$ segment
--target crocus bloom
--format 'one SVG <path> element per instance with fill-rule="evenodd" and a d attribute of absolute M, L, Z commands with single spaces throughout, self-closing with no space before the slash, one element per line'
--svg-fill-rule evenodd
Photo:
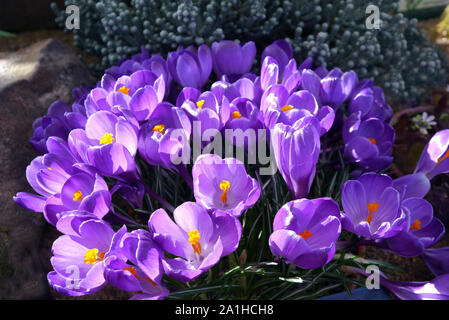
<path fill-rule="evenodd" d="M 388 280 L 382 273 L 380 279 L 380 284 L 389 290 L 397 297 L 402 300 L 449 300 L 449 289 L 448 285 L 449 281 L 449 274 L 440 275 L 430 281 L 426 282 L 404 281 L 394 281 Z M 349 269 L 366 276 L 369 276 L 364 270 L 352 267 L 347 267 Z"/>
<path fill-rule="evenodd" d="M 94 293 L 104 286 L 105 282 L 103 261 L 115 247 L 122 235 L 126 232 L 126 228 L 122 228 L 116 234 L 107 222 L 98 219 L 87 212 L 79 211 L 75 211 L 66 213 L 59 221 L 56 226 L 58 230 L 64 234 L 54 241 L 52 248 L 52 254 L 51 263 L 54 269 L 47 277 L 50 284 L 56 291 L 65 295 L 74 296 L 79 296 Z"/>
<path fill-rule="evenodd" d="M 203 133 L 207 130 L 216 130 L 217 132 L 222 129 L 222 128 L 229 119 L 229 102 L 226 97 L 218 98 L 213 92 L 207 91 L 202 93 L 198 90 L 194 88 L 184 88 L 179 95 L 176 102 L 176 106 L 182 108 L 187 114 L 192 121 L 193 135 L 197 137 L 203 137 Z M 195 125 L 194 121 L 197 121 L 197 125 Z"/>
<path fill-rule="evenodd" d="M 77 166 L 77 159 L 69 149 L 67 143 L 59 137 L 51 137 L 47 139 L 46 147 L 49 152 L 43 156 L 39 156 L 34 159 L 26 169 L 26 177 L 30 185 L 38 195 L 31 194 L 24 192 L 19 192 L 14 198 L 15 202 L 29 210 L 37 212 L 44 212 L 46 203 L 50 198 L 59 196 L 66 181 L 72 176 L 76 174 L 86 172 L 91 175 L 95 175 L 94 171 L 86 166 Z"/>
<path fill-rule="evenodd" d="M 438 276 L 446 274 L 449 274 L 449 247 L 444 247 L 440 248 L 429 248 L 424 251 L 420 256 L 425 263 L 427 267 L 431 270 L 434 275 Z"/>
<path fill-rule="evenodd" d="M 423 151 L 416 167 L 415 173 L 421 172 L 426 174 L 429 179 L 431 179 L 437 175 L 440 174 L 449 172 L 449 129 L 444 129 L 446 130 L 441 130 L 434 134 L 434 135 L 429 141 Z"/>
<path fill-rule="evenodd" d="M 227 158 L 223 159 L 215 154 L 205 154 L 199 156 L 196 160 L 192 169 L 192 173 L 194 184 L 194 193 L 196 201 L 204 206 L 206 209 L 211 210 L 217 209 L 238 217 L 246 209 L 254 205 L 260 197 L 261 189 L 257 180 L 248 175 L 246 171 L 245 166 L 242 162 L 234 158 Z"/>
<path fill-rule="evenodd" d="M 301 77 L 301 87 L 311 92 L 317 99 L 320 105 L 328 105 L 337 110 L 341 105 L 349 96 L 357 80 L 357 75 L 352 71 L 343 73 L 340 69 L 336 68 L 328 72 L 325 69 L 325 74 L 321 75 L 321 76 L 315 72 L 309 69 L 303 70 Z"/>
<path fill-rule="evenodd" d="M 240 129 L 244 131 L 248 129 L 258 130 L 263 128 L 263 124 L 260 120 L 260 114 L 259 110 L 255 104 L 250 100 L 246 98 L 236 98 L 231 102 L 230 107 L 230 118 L 226 124 L 225 129 L 231 129 L 236 130 Z M 234 144 L 235 144 L 241 140 L 234 136 Z M 244 145 L 247 145 L 246 141 Z M 241 145 L 238 146 L 241 147 Z"/>
<path fill-rule="evenodd" d="M 383 248 L 391 251 L 402 256 L 411 257 L 417 256 L 423 253 L 425 249 L 431 247 L 441 239 L 445 232 L 444 226 L 441 221 L 433 216 L 433 210 L 431 204 L 424 199 L 416 198 L 408 198 L 402 202 L 402 208 L 405 208 L 408 212 L 410 221 L 409 225 L 396 235 L 387 239 L 383 239 L 376 244 Z"/>
<path fill-rule="evenodd" d="M 163 75 L 164 81 L 166 85 L 166 89 L 168 90 L 172 79 L 168 70 L 167 62 L 161 56 L 157 54 L 150 56 L 147 50 L 143 47 L 141 47 L 141 53 L 135 55 L 129 59 L 125 59 L 116 66 L 111 67 L 105 70 L 105 73 L 112 76 L 117 79 L 124 75 L 129 75 L 140 70 L 149 70 L 153 72 L 157 77 Z"/>
<path fill-rule="evenodd" d="M 376 118 L 370 118 L 364 121 L 361 120 L 361 115 L 360 111 L 349 116 L 344 125 L 343 130 L 343 140 L 345 144 L 345 149 L 344 154 L 346 159 L 359 165 L 367 170 L 378 171 L 387 167 L 392 161 L 391 151 L 395 138 L 395 133 L 393 128 L 388 124 Z"/>
<path fill-rule="evenodd" d="M 388 238 L 396 235 L 406 227 L 409 221 L 408 216 L 408 211 L 401 207 L 401 198 L 399 192 L 392 187 L 392 179 L 386 175 L 377 175 L 374 173 L 365 173 L 356 180 L 350 180 L 345 183 L 342 188 L 342 198 L 343 212 L 341 214 L 341 219 L 343 228 L 361 237 L 369 239 L 375 239 Z"/>
<path fill-rule="evenodd" d="M 267 56 L 269 56 L 276 60 L 279 67 L 279 77 L 282 78 L 285 69 L 287 65 L 293 57 L 293 50 L 291 46 L 288 42 L 283 39 L 275 41 L 270 45 L 265 48 L 262 53 L 261 61 L 264 61 Z"/>
<path fill-rule="evenodd" d="M 238 246 L 241 235 L 241 226 L 239 221 L 234 217 L 223 212 L 216 212 L 211 215 L 200 204 L 192 202 L 186 202 L 176 208 L 173 214 L 175 222 L 174 223 L 163 209 L 156 210 L 151 216 L 149 220 L 149 226 L 150 230 L 153 234 L 153 239 L 167 252 L 178 257 L 171 259 L 165 258 L 163 261 L 164 269 L 168 276 L 175 279 L 183 282 L 187 282 L 197 277 L 217 263 L 221 257 L 225 256 L 235 251 Z"/>
<path fill-rule="evenodd" d="M 109 111 L 98 111 L 89 117 L 87 121 L 85 130 L 79 129 L 72 130 L 69 135 L 68 141 L 71 150 L 76 154 L 86 163 L 90 164 L 103 174 L 109 176 L 114 176 L 122 174 L 135 172 L 136 168 L 134 159 L 137 149 L 137 128 L 128 121 L 122 116 L 117 116 L 113 113 Z"/>
<path fill-rule="evenodd" d="M 137 299 L 142 300 L 157 300 L 162 299 L 170 293 L 162 284 L 163 267 L 162 262 L 163 253 L 158 244 L 153 241 L 149 232 L 140 229 L 132 232 L 124 234 L 116 247 L 104 261 L 105 268 L 104 275 L 107 282 L 125 291 L 140 292 L 131 298 L 133 300 Z"/>
<path fill-rule="evenodd" d="M 414 174 L 405 175 L 394 180 L 393 181 L 393 187 L 400 192 L 403 199 L 412 198 L 423 198 L 430 191 L 431 185 L 429 180 L 424 173 L 416 173 Z"/>
<path fill-rule="evenodd" d="M 320 108 L 314 96 L 308 90 L 300 90 L 290 95 L 287 89 L 282 85 L 274 85 L 264 92 L 261 101 L 261 110 L 265 124 L 268 128 L 272 129 L 276 123 L 283 123 L 288 125 L 292 125 L 298 120 L 306 116 L 315 116 L 319 122 L 320 127 L 319 132 L 322 135 L 331 129 L 335 116 L 334 110 L 328 106 L 324 106 Z"/>
<path fill-rule="evenodd" d="M 287 263 L 292 263 L 299 267 L 307 269 L 317 268 L 326 264 L 333 258 L 336 250 L 336 242 L 341 232 L 341 227 L 339 219 L 339 208 L 336 202 L 329 198 L 320 198 L 311 200 L 305 199 L 300 199 L 288 202 L 278 211 L 274 219 L 273 230 L 269 240 L 270 249 L 275 256 L 286 258 Z"/>
<path fill-rule="evenodd" d="M 202 45 L 197 49 L 191 46 L 186 49 L 180 46 L 177 51 L 169 52 L 167 56 L 167 64 L 172 77 L 177 83 L 183 87 L 192 87 L 197 89 L 201 89 L 207 81 L 212 69 L 212 56 L 209 47 L 205 45 Z"/>
<path fill-rule="evenodd" d="M 44 208 L 44 216 L 49 223 L 55 225 L 60 217 L 66 211 L 77 210 L 77 209 L 90 212 L 91 213 L 98 218 L 102 218 L 109 212 L 111 204 L 111 196 L 106 183 L 100 175 L 93 176 L 86 173 L 77 173 L 66 180 L 61 190 L 61 194 L 55 195 L 49 198 L 46 202 Z"/>
<path fill-rule="evenodd" d="M 111 76 L 107 74 L 104 75 L 98 87 L 92 90 L 87 97 L 85 101 L 86 115 L 90 116 L 98 111 L 110 111 L 117 115 L 123 115 L 123 109 L 131 111 L 140 122 L 147 119 L 156 105 L 163 100 L 166 91 L 164 75 L 162 73 L 159 77 L 149 70 L 141 70 L 134 73 L 129 76 L 125 75 L 116 80 Z"/>
<path fill-rule="evenodd" d="M 225 75 L 232 78 L 237 77 L 249 72 L 252 66 L 256 53 L 256 48 L 254 42 L 250 41 L 241 46 L 241 45 L 234 41 L 228 40 L 224 40 L 212 43 L 211 50 L 212 48 L 212 58 L 214 71 L 218 77 Z"/>
<path fill-rule="evenodd" d="M 175 107 L 170 104 L 163 102 L 158 105 L 152 115 L 148 122 L 143 125 L 139 133 L 139 142 L 138 146 L 140 155 L 151 165 L 159 165 L 177 171 L 184 170 L 185 165 L 190 158 L 190 147 L 189 142 L 191 131 L 191 124 L 189 119 L 185 112 L 180 108 Z M 172 156 L 180 156 L 181 163 L 174 163 Z"/>
<path fill-rule="evenodd" d="M 263 61 L 261 68 L 260 85 L 263 90 L 267 90 L 271 86 L 277 84 L 281 84 L 287 89 L 289 93 L 293 92 L 299 87 L 301 79 L 301 74 L 297 67 L 296 62 L 293 58 L 289 62 L 283 69 L 279 66 L 277 61 L 268 55 Z"/>
<path fill-rule="evenodd" d="M 364 79 L 355 85 L 353 90 L 348 98 L 349 111 L 351 114 L 360 111 L 361 113 L 361 118 L 364 120 L 371 118 L 376 118 L 384 122 L 389 122 L 392 116 L 393 112 L 390 106 L 386 103 L 384 93 L 381 88 L 374 85 L 371 79 Z"/>
<path fill-rule="evenodd" d="M 39 153 L 43 154 L 47 152 L 46 144 L 47 140 L 50 136 L 55 136 L 66 140 L 68 134 L 70 130 L 70 127 L 65 118 L 64 114 L 71 111 L 70 107 L 62 101 L 57 100 L 48 109 L 47 115 L 39 118 L 33 122 L 33 137 L 29 140 L 33 146 Z"/>
<path fill-rule="evenodd" d="M 271 132 L 271 143 L 273 148 L 277 166 L 294 199 L 304 198 L 308 194 L 315 175 L 316 167 L 320 152 L 320 134 L 319 136 L 320 127 L 315 118 L 310 116 L 300 119 L 291 126 L 280 123 L 276 124 Z"/>
<path fill-rule="evenodd" d="M 211 90 L 216 96 L 219 100 L 223 100 L 224 96 L 229 102 L 237 98 L 246 98 L 253 101 L 254 103 L 258 105 L 260 101 L 263 91 L 258 83 L 261 80 L 258 78 L 254 80 L 254 81 L 246 77 L 243 77 L 232 83 L 222 80 L 214 82 L 211 86 Z"/>

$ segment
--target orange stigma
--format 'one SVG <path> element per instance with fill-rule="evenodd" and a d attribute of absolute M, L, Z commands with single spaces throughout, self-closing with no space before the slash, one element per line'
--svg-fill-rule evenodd
<path fill-rule="evenodd" d="M 227 193 L 229 190 L 230 186 L 230 182 L 226 180 L 222 180 L 220 183 L 219 188 L 224 192 L 221 195 L 221 199 L 223 204 L 226 204 L 227 202 Z"/>
<path fill-rule="evenodd" d="M 295 108 L 291 105 L 286 105 L 284 106 L 280 109 L 284 112 L 286 112 Z"/>
<path fill-rule="evenodd" d="M 122 270 L 129 271 L 136 279 L 150 282 L 153 286 L 157 286 L 159 285 L 152 280 L 152 279 L 145 275 L 145 278 L 143 278 L 137 275 L 137 273 L 135 267 L 126 267 Z"/>
<path fill-rule="evenodd" d="M 241 118 L 242 116 L 240 112 L 238 111 L 234 111 L 232 114 L 232 118 Z"/>
<path fill-rule="evenodd" d="M 105 133 L 101 139 L 100 140 L 100 144 L 107 144 L 112 143 L 115 139 L 112 133 Z"/>
<path fill-rule="evenodd" d="M 204 100 L 200 100 L 196 102 L 197 107 L 200 109 L 202 109 L 204 105 L 205 101 Z"/>
<path fill-rule="evenodd" d="M 131 89 L 124 86 L 120 87 L 117 91 L 123 93 L 127 95 L 129 95 L 129 90 Z"/>
<path fill-rule="evenodd" d="M 448 149 L 445 153 L 445 154 L 440 157 L 437 162 L 436 166 L 437 166 L 444 160 L 448 158 L 449 158 L 449 147 Z"/>
<path fill-rule="evenodd" d="M 411 224 L 410 230 L 421 230 L 421 221 L 418 219 L 416 219 L 412 225 Z"/>
<path fill-rule="evenodd" d="M 378 211 L 379 207 L 379 203 L 378 205 L 377 201 L 372 202 L 374 203 L 369 203 L 368 202 L 367 207 L 369 211 L 369 214 L 367 219 L 365 220 L 370 224 L 371 224 L 373 217 L 373 213 L 377 211 Z"/>
<path fill-rule="evenodd" d="M 104 259 L 105 253 L 103 252 L 98 252 L 100 251 L 96 248 L 91 249 L 87 250 L 84 256 L 84 263 L 92 265 L 99 261 L 101 261 Z"/>
<path fill-rule="evenodd" d="M 374 145 L 378 144 L 377 143 L 377 141 L 373 138 L 369 138 L 367 139 L 371 141 L 370 142 Z"/>
<path fill-rule="evenodd" d="M 188 232 L 189 239 L 188 240 L 190 244 L 191 244 L 194 251 L 195 254 L 196 252 L 199 256 L 201 253 L 200 234 L 198 230 L 193 230 Z"/>
<path fill-rule="evenodd" d="M 304 230 L 302 233 L 298 233 L 298 235 L 302 237 L 304 240 L 310 238 L 312 235 L 313 234 L 309 231 L 305 229 Z"/>
<path fill-rule="evenodd" d="M 73 196 L 73 201 L 82 201 L 83 199 L 81 191 L 80 192 L 79 190 L 75 192 Z"/>
<path fill-rule="evenodd" d="M 165 126 L 164 124 L 157 124 L 159 125 L 154 126 L 152 130 L 152 131 L 159 132 L 159 133 L 164 134 Z"/>

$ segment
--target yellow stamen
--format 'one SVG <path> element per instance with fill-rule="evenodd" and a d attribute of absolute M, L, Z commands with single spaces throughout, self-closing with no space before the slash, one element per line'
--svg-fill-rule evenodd
<path fill-rule="evenodd" d="M 295 108 L 291 105 L 286 105 L 284 106 L 280 109 L 284 112 L 286 112 Z"/>
<path fill-rule="evenodd" d="M 421 221 L 418 219 L 416 219 L 412 225 L 411 224 L 410 230 L 421 230 Z"/>
<path fill-rule="evenodd" d="M 242 116 L 240 112 L 238 111 L 234 111 L 232 114 L 232 118 L 241 118 Z"/>
<path fill-rule="evenodd" d="M 371 141 L 370 142 L 374 145 L 378 144 L 377 143 L 377 141 L 373 138 L 369 138 L 367 139 Z"/>
<path fill-rule="evenodd" d="M 302 233 L 298 233 L 298 235 L 300 235 L 304 240 L 310 238 L 312 235 L 313 234 L 309 231 L 305 229 L 304 230 Z"/>
<path fill-rule="evenodd" d="M 100 144 L 107 144 L 112 143 L 115 139 L 112 133 L 105 133 L 101 139 L 100 142 Z"/>
<path fill-rule="evenodd" d="M 378 211 L 379 207 L 379 203 L 378 205 L 377 201 L 372 202 L 374 203 L 369 203 L 368 202 L 367 207 L 369 211 L 369 214 L 367 219 L 365 220 L 370 224 L 371 224 L 373 217 L 373 212 L 374 212 Z"/>
<path fill-rule="evenodd" d="M 98 252 L 100 251 L 96 248 L 91 249 L 87 250 L 84 256 L 84 263 L 92 265 L 99 261 L 101 261 L 104 259 L 105 253 L 103 252 Z"/>
<path fill-rule="evenodd" d="M 150 282 L 153 286 L 157 286 L 159 285 L 152 280 L 152 279 L 145 275 L 145 278 L 143 278 L 137 275 L 136 269 L 133 267 L 125 267 L 123 270 L 129 271 L 135 278 L 141 280 Z"/>
<path fill-rule="evenodd" d="M 200 100 L 196 102 L 197 107 L 201 109 L 202 109 L 205 101 L 204 100 Z"/>
<path fill-rule="evenodd" d="M 225 180 L 222 180 L 220 183 L 219 188 L 224 192 L 221 195 L 221 199 L 224 205 L 225 204 L 227 203 L 227 193 L 230 187 L 230 185 L 229 181 Z"/>
<path fill-rule="evenodd" d="M 188 240 L 190 244 L 191 244 L 194 251 L 194 253 L 201 254 L 201 253 L 200 234 L 198 230 L 193 230 L 188 232 L 189 239 Z"/>
<path fill-rule="evenodd" d="M 131 89 L 124 86 L 120 87 L 117 91 L 123 93 L 127 95 L 129 95 L 129 90 Z"/>
<path fill-rule="evenodd" d="M 444 160 L 448 158 L 449 158 L 449 147 L 445 154 L 438 159 L 436 166 L 437 166 Z"/>
<path fill-rule="evenodd" d="M 152 131 L 159 132 L 159 133 L 164 134 L 165 126 L 164 124 L 157 124 L 159 125 L 154 126 L 152 130 Z"/>
<path fill-rule="evenodd" d="M 82 194 L 81 191 L 79 191 L 79 190 L 75 192 L 73 196 L 73 201 L 79 201 L 83 200 Z"/>

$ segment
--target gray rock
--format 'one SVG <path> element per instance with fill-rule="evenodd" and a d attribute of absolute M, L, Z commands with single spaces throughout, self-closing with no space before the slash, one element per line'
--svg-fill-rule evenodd
<path fill-rule="evenodd" d="M 48 263 L 46 255 L 41 253 L 46 223 L 41 214 L 30 212 L 16 205 L 11 198 L 19 191 L 33 192 L 26 181 L 25 172 L 26 167 L 37 154 L 29 142 L 32 132 L 32 123 L 38 117 L 46 114 L 48 106 L 57 99 L 71 103 L 71 91 L 74 87 L 91 84 L 95 81 L 71 49 L 58 41 L 47 39 L 11 54 L 0 53 L 0 195 L 0 299 L 40 299 L 49 297 L 49 289 L 46 277 L 48 271 Z"/>

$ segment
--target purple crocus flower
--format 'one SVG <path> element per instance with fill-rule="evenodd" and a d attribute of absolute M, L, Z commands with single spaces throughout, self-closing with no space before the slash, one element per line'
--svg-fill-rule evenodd
<path fill-rule="evenodd" d="M 402 300 L 449 300 L 449 274 L 445 274 L 437 277 L 427 282 L 403 281 L 394 281 L 388 280 L 382 273 L 380 279 L 380 284 L 389 290 L 398 298 Z M 364 270 L 352 267 L 348 267 L 348 269 L 364 275 L 369 276 Z"/>
<path fill-rule="evenodd" d="M 320 134 L 319 136 L 320 127 L 318 121 L 313 117 L 308 116 L 300 119 L 291 126 L 280 123 L 276 124 L 271 132 L 271 143 L 273 148 L 277 166 L 289 189 L 293 198 L 296 199 L 306 197 L 313 181 L 320 152 Z"/>
<path fill-rule="evenodd" d="M 449 247 L 443 247 L 439 248 L 429 248 L 424 251 L 420 256 L 425 263 L 427 267 L 431 270 L 434 275 L 438 276 L 446 274 L 449 274 Z"/>
<path fill-rule="evenodd" d="M 329 198 L 320 198 L 312 200 L 302 199 L 291 201 L 284 205 L 277 213 L 274 219 L 273 228 L 273 232 L 270 237 L 269 244 L 272 253 L 276 256 L 285 258 L 287 262 L 295 265 L 301 268 L 310 269 L 317 268 L 326 264 L 333 258 L 336 250 L 336 242 L 341 232 L 341 227 L 339 219 L 339 208 L 337 203 Z"/>
<path fill-rule="evenodd" d="M 185 165 L 190 159 L 190 147 L 189 142 L 191 131 L 191 124 L 189 118 L 183 110 L 168 103 L 163 102 L 156 107 L 150 119 L 142 127 L 139 133 L 139 142 L 138 146 L 140 155 L 151 165 L 159 165 L 174 170 L 178 173 L 185 170 Z M 182 163 L 175 163 L 172 155 L 178 156 Z"/>
<path fill-rule="evenodd" d="M 429 180 L 436 176 L 436 175 L 449 172 L 449 129 L 444 129 L 446 130 L 441 130 L 434 134 L 425 147 L 421 155 L 415 170 L 415 174 L 421 172 L 427 175 Z"/>
<path fill-rule="evenodd" d="M 179 107 L 185 111 L 189 117 L 192 123 L 193 135 L 197 137 L 203 137 L 203 133 L 207 130 L 214 130 L 218 133 L 223 127 L 229 119 L 229 102 L 226 97 L 218 98 L 213 92 L 207 91 L 202 93 L 198 90 L 194 88 L 184 88 L 179 95 L 176 102 L 176 106 Z M 195 121 L 197 122 L 195 126 Z"/>
<path fill-rule="evenodd" d="M 211 47 L 213 66 L 214 71 L 219 78 L 223 75 L 228 76 L 231 80 L 235 80 L 240 77 L 240 76 L 249 72 L 253 64 L 256 53 L 256 47 L 253 41 L 248 42 L 243 45 L 241 45 L 234 41 L 230 40 L 224 40 L 212 43 Z"/>
<path fill-rule="evenodd" d="M 402 199 L 413 198 L 424 198 L 426 194 L 430 191 L 431 185 L 429 180 L 424 173 L 417 173 L 413 174 L 405 175 L 394 180 L 393 181 L 393 187 L 401 193 Z"/>
<path fill-rule="evenodd" d="M 343 102 L 347 99 L 357 81 L 357 75 L 352 71 L 343 73 L 340 69 L 336 68 L 328 72 L 323 68 L 319 71 L 313 71 L 309 69 L 303 70 L 301 77 L 301 87 L 311 92 L 317 99 L 320 105 L 329 105 L 335 110 L 339 108 Z"/>
<path fill-rule="evenodd" d="M 444 226 L 441 221 L 433 216 L 433 209 L 431 204 L 424 199 L 416 198 L 408 198 L 402 202 L 402 208 L 404 208 L 408 211 L 410 222 L 404 229 L 395 236 L 376 242 L 376 245 L 405 257 L 412 257 L 417 256 L 423 253 L 425 249 L 431 247 L 441 239 L 445 232 Z"/>
<path fill-rule="evenodd" d="M 283 123 L 288 125 L 292 125 L 298 120 L 306 116 L 315 116 L 319 122 L 320 127 L 319 132 L 322 135 L 331 129 L 335 116 L 334 110 L 328 106 L 324 106 L 320 108 L 314 96 L 308 90 L 300 90 L 290 95 L 287 89 L 282 85 L 274 85 L 264 92 L 261 101 L 261 111 L 263 115 L 265 125 L 272 130 L 276 123 Z"/>
<path fill-rule="evenodd" d="M 248 175 L 246 171 L 245 166 L 242 162 L 234 158 L 222 158 L 213 154 L 205 154 L 199 156 L 196 160 L 192 169 L 192 173 L 194 184 L 194 193 L 196 201 L 204 206 L 207 210 L 219 210 L 230 214 L 237 217 L 241 215 L 244 210 L 254 205 L 260 197 L 261 189 L 257 180 Z"/>
<path fill-rule="evenodd" d="M 237 130 L 245 131 L 249 129 L 255 130 L 263 129 L 263 124 L 260 119 L 261 118 L 259 110 L 255 104 L 250 100 L 246 98 L 236 98 L 231 102 L 230 107 L 230 116 L 229 121 L 226 123 L 225 130 L 230 129 L 235 131 L 232 132 L 237 132 Z M 233 143 L 239 147 L 244 147 L 247 151 L 249 146 L 250 141 L 246 140 L 242 140 L 235 135 L 233 137 Z"/>
<path fill-rule="evenodd" d="M 168 67 L 172 77 L 177 83 L 183 87 L 192 87 L 197 89 L 201 89 L 207 81 L 212 69 L 212 58 L 211 51 L 207 45 L 202 45 L 197 49 L 191 46 L 186 49 L 180 46 L 177 51 L 171 52 L 168 53 L 167 60 Z"/>
<path fill-rule="evenodd" d="M 104 275 L 107 282 L 125 291 L 139 292 L 130 299 L 132 300 L 160 300 L 167 296 L 169 292 L 162 284 L 163 267 L 162 262 L 163 253 L 158 244 L 153 241 L 150 233 L 144 230 L 139 229 L 123 235 L 120 240 L 114 251 L 111 252 L 108 257 L 104 259 Z"/>
<path fill-rule="evenodd" d="M 395 131 L 390 125 L 376 118 L 372 118 L 362 121 L 360 111 L 350 115 L 346 121 L 343 128 L 343 140 L 345 144 L 345 149 L 344 154 L 345 158 L 352 162 L 356 163 L 367 170 L 378 171 L 387 167 L 392 161 L 391 151 L 395 138 Z"/>
<path fill-rule="evenodd" d="M 136 167 L 134 159 L 137 149 L 137 128 L 128 121 L 122 116 L 117 116 L 113 113 L 109 111 L 98 111 L 89 117 L 86 124 L 86 129 L 76 129 L 71 131 L 69 135 L 68 141 L 70 149 L 82 159 L 82 161 L 91 165 L 96 168 L 99 172 L 107 176 L 114 176 L 136 172 Z"/>
<path fill-rule="evenodd" d="M 374 85 L 371 79 L 364 79 L 355 85 L 353 90 L 348 98 L 349 102 L 349 110 L 350 114 L 360 111 L 362 120 L 365 120 L 371 118 L 376 118 L 384 122 L 389 122 L 392 116 L 393 112 L 390 106 L 386 103 L 384 93 L 381 88 Z"/>
<path fill-rule="evenodd" d="M 296 61 L 292 58 L 289 62 L 284 68 L 280 67 L 275 59 L 269 56 L 266 56 L 262 63 L 260 79 L 260 83 L 261 89 L 266 90 L 271 86 L 277 84 L 282 84 L 287 90 L 290 93 L 294 92 L 299 87 L 301 79 L 301 74 L 297 67 Z"/>
<path fill-rule="evenodd" d="M 156 105 L 163 100 L 166 90 L 165 80 L 163 73 L 159 76 L 148 70 L 140 70 L 128 76 L 122 76 L 116 80 L 112 76 L 105 74 L 102 79 L 99 86 L 90 92 L 85 101 L 86 115 L 90 116 L 98 111 L 110 111 L 117 115 L 123 115 L 125 110 L 129 110 L 139 122 L 148 119 Z"/>
<path fill-rule="evenodd" d="M 392 185 L 392 179 L 386 175 L 378 175 L 374 173 L 365 173 L 356 180 L 349 180 L 342 186 L 342 199 L 343 211 L 341 214 L 342 225 L 344 229 L 354 233 L 359 236 L 369 239 L 377 239 L 393 237 L 406 228 L 409 222 L 408 210 L 401 207 L 401 199 L 400 194 Z"/>
<path fill-rule="evenodd" d="M 119 240 L 126 231 L 125 226 L 116 233 L 114 231 L 107 222 L 98 219 L 87 212 L 79 211 L 73 211 L 65 214 L 58 222 L 56 226 L 58 230 L 64 234 L 54 241 L 52 248 L 52 254 L 51 263 L 54 269 L 47 277 L 50 284 L 56 291 L 62 294 L 70 296 L 79 296 L 94 293 L 103 287 L 105 283 L 103 260 L 108 257 L 110 252 L 114 250 Z"/>
<path fill-rule="evenodd" d="M 153 239 L 167 252 L 178 257 L 171 259 L 167 258 L 163 259 L 164 270 L 168 276 L 182 282 L 187 282 L 197 277 L 217 263 L 221 257 L 228 255 L 237 249 L 241 235 L 241 226 L 239 221 L 229 214 L 222 212 L 216 212 L 210 215 L 200 204 L 192 202 L 186 202 L 176 208 L 173 214 L 175 222 L 174 223 L 163 209 L 156 210 L 151 216 L 149 220 L 149 226 L 150 230 L 153 234 Z"/>
<path fill-rule="evenodd" d="M 169 72 L 167 62 L 161 56 L 157 54 L 150 56 L 147 50 L 143 47 L 141 47 L 141 53 L 135 55 L 130 59 L 125 59 L 116 66 L 114 66 L 105 70 L 105 73 L 117 79 L 124 75 L 128 76 L 138 71 L 143 70 L 148 70 L 154 73 L 158 77 L 163 75 L 164 81 L 166 85 L 167 91 L 170 86 L 171 80 L 172 80 Z"/>
<path fill-rule="evenodd" d="M 261 61 L 264 61 L 267 56 L 271 57 L 276 60 L 277 64 L 279 67 L 279 78 L 283 78 L 284 70 L 287 65 L 293 57 L 293 50 L 290 44 L 284 39 L 280 39 L 275 41 L 264 49 L 261 57 Z"/>
<path fill-rule="evenodd" d="M 64 102 L 58 100 L 53 103 L 48 109 L 47 115 L 36 119 L 33 123 L 33 137 L 29 140 L 33 146 L 39 153 L 43 154 L 47 152 L 46 144 L 47 140 L 50 136 L 55 136 L 64 139 L 66 139 L 69 132 L 70 128 L 64 116 L 65 113 L 71 111 L 70 107 Z"/>
<path fill-rule="evenodd" d="M 51 197 L 46 201 L 43 212 L 46 219 L 50 224 L 55 225 L 64 212 L 74 210 L 80 210 L 89 212 L 96 217 L 101 219 L 109 212 L 111 204 L 111 196 L 106 183 L 102 177 L 98 175 L 94 176 L 86 173 L 77 173 L 66 180 L 62 187 L 61 193 Z"/>
<path fill-rule="evenodd" d="M 28 193 L 24 192 L 20 192 L 14 197 L 14 201 L 26 209 L 36 212 L 43 212 L 48 221 L 49 216 L 45 215 L 47 203 L 51 203 L 54 198 L 59 198 L 64 185 L 71 176 L 85 172 L 91 176 L 95 176 L 95 171 L 87 166 L 78 164 L 76 158 L 69 149 L 67 143 L 62 139 L 55 137 L 50 137 L 47 141 L 47 148 L 50 153 L 35 158 L 26 169 L 26 176 L 29 184 L 38 195 Z"/>
<path fill-rule="evenodd" d="M 216 96 L 219 100 L 223 100 L 223 98 L 227 98 L 228 101 L 231 101 L 237 98 L 246 98 L 252 101 L 257 105 L 260 103 L 260 99 L 264 91 L 260 87 L 260 79 L 258 78 L 252 80 L 247 77 L 243 77 L 232 83 L 222 80 L 214 82 L 211 86 L 211 90 Z"/>

